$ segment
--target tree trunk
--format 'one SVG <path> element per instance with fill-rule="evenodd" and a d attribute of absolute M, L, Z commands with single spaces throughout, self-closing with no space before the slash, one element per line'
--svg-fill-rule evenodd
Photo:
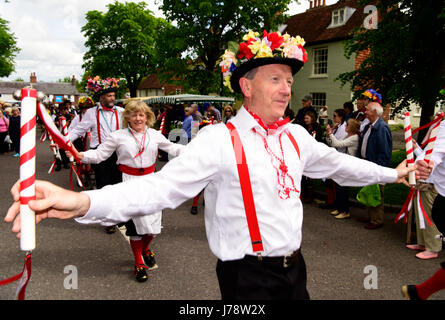
<path fill-rule="evenodd" d="M 430 122 L 434 119 L 434 115 L 435 103 L 433 100 L 432 102 L 428 102 L 420 103 L 421 111 L 421 115 L 419 127 L 420 127 Z M 420 142 L 422 141 L 428 131 L 428 127 L 418 132 L 417 141 Z"/>

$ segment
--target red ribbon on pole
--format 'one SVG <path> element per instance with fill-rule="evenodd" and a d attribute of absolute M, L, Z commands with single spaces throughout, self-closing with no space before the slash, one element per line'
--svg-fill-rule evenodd
<path fill-rule="evenodd" d="M 18 300 L 24 300 L 25 298 L 25 291 L 31 275 L 31 255 L 32 254 L 28 253 L 25 259 L 25 263 L 22 272 L 18 274 L 7 279 L 3 280 L 0 281 L 0 286 L 6 285 L 16 281 L 20 280 L 19 284 L 16 290 L 15 299 Z"/>

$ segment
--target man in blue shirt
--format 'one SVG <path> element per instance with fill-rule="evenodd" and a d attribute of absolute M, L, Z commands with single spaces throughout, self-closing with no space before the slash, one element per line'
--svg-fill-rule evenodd
<path fill-rule="evenodd" d="M 182 126 L 183 132 L 184 130 L 187 135 L 188 141 L 189 143 L 191 139 L 191 133 L 192 125 L 193 121 L 192 110 L 190 107 L 186 107 L 184 111 L 185 111 L 185 118 L 183 124 L 183 128 Z"/>

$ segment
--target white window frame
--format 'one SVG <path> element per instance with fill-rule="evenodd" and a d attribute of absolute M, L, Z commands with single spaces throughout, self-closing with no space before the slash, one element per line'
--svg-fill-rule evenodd
<path fill-rule="evenodd" d="M 327 77 L 328 75 L 328 53 L 329 55 L 328 47 L 320 47 L 318 48 L 314 48 L 313 51 L 313 56 L 312 73 L 311 77 Z M 326 51 L 326 52 L 322 57 L 325 59 L 320 61 L 318 56 L 316 55 L 321 54 L 322 51 Z M 325 64 L 325 72 L 323 72 L 323 66 L 319 65 L 323 63 Z"/>
<path fill-rule="evenodd" d="M 316 109 L 318 109 L 326 105 L 327 105 L 327 96 L 326 92 L 314 92 L 310 93 L 312 96 L 312 105 L 315 107 L 319 107 Z"/>

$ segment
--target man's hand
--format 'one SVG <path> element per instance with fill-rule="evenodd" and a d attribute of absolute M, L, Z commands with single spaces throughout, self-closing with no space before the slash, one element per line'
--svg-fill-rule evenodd
<path fill-rule="evenodd" d="M 407 167 L 407 161 L 406 159 L 400 163 L 395 169 L 396 170 L 398 174 L 398 178 L 395 183 L 402 183 L 407 186 L 410 187 L 409 183 L 407 182 L 405 178 L 408 176 L 409 172 L 413 171 L 417 168 L 415 166 Z"/>
<path fill-rule="evenodd" d="M 426 180 L 434 169 L 434 162 L 430 160 L 428 164 L 425 160 L 420 160 L 416 162 L 416 179 Z"/>
<path fill-rule="evenodd" d="M 90 200 L 87 194 L 75 192 L 61 188 L 51 183 L 44 181 L 36 180 L 35 186 L 36 190 L 36 200 L 29 201 L 29 207 L 36 212 L 36 223 L 37 223 L 44 219 L 49 218 L 68 219 L 83 216 L 88 210 L 90 206 Z M 17 181 L 11 190 L 14 202 L 8 210 L 5 220 L 7 222 L 14 222 L 13 224 L 12 231 L 19 234 L 16 236 L 20 237 L 20 216 L 18 215 L 20 211 L 20 181 Z"/>

